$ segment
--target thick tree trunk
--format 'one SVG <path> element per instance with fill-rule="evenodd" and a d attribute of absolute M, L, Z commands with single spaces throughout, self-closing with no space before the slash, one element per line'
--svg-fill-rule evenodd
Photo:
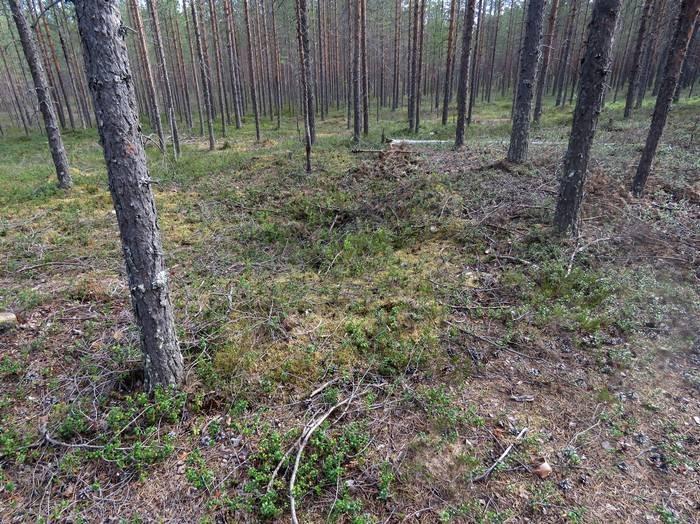
<path fill-rule="evenodd" d="M 638 197 L 642 196 L 660 140 L 662 136 L 677 85 L 682 66 L 686 55 L 696 21 L 700 13 L 700 0 L 682 0 L 678 21 L 665 66 L 664 78 L 660 87 L 650 129 L 645 146 L 632 186 L 632 193 Z"/>
<path fill-rule="evenodd" d="M 256 141 L 260 142 L 260 129 L 259 114 L 256 90 L 257 90 L 255 69 L 253 59 L 252 47 L 254 44 L 252 37 L 248 4 L 248 0 L 243 0 L 244 14 L 248 44 L 247 48 L 249 72 L 249 79 L 251 91 L 251 101 L 253 109 L 256 133 Z"/>
<path fill-rule="evenodd" d="M 129 65 L 124 31 L 117 0 L 74 0 L 79 30 L 83 44 L 85 64 L 93 97 L 100 136 L 108 171 L 109 184 L 119 226 L 136 321 L 141 331 L 147 389 L 160 385 L 176 385 L 182 381 L 184 374 L 183 360 L 178 343 L 160 234 L 145 153 L 140 133 L 131 73 Z"/>
<path fill-rule="evenodd" d="M 647 31 L 647 26 L 654 0 L 645 0 L 644 8 L 641 19 L 635 48 L 632 62 L 632 66 L 628 80 L 629 84 L 624 111 L 624 118 L 627 119 L 631 117 L 634 101 L 634 96 L 639 88 L 639 77 L 643 47 Z"/>
<path fill-rule="evenodd" d="M 419 9 L 419 4 L 420 0 L 413 0 L 413 18 L 411 38 L 410 67 L 408 77 L 408 112 L 409 130 L 413 130 L 415 127 L 416 90 L 416 82 L 418 62 L 418 31 Z"/>
<path fill-rule="evenodd" d="M 415 100 L 415 115 L 413 132 L 417 133 L 420 126 L 420 118 L 421 104 L 423 89 L 423 49 L 425 25 L 425 18 L 426 0 L 421 0 L 419 25 L 418 28 L 419 32 L 418 51 L 418 64 L 416 77 Z"/>
<path fill-rule="evenodd" d="M 464 139 L 467 108 L 467 94 L 468 88 L 471 51 L 471 45 L 475 11 L 475 0 L 468 0 L 465 9 L 465 14 L 462 41 L 462 53 L 458 79 L 457 104 L 457 119 L 455 145 L 458 148 L 464 145 Z"/>
<path fill-rule="evenodd" d="M 200 24 L 198 10 L 195 0 L 191 0 L 190 4 L 193 26 L 194 35 L 197 51 L 197 57 L 200 67 L 200 77 L 203 88 L 203 96 L 209 143 L 209 150 L 215 150 L 215 143 L 213 125 L 213 118 L 212 98 L 210 90 L 210 83 L 208 77 L 208 72 L 207 61 L 204 55 L 202 39 L 200 31 Z"/>
<path fill-rule="evenodd" d="M 167 111 L 173 142 L 175 160 L 180 156 L 180 145 L 178 129 L 173 100 L 173 94 L 167 67 L 161 34 L 158 12 L 156 4 L 156 0 L 147 0 L 153 34 L 153 38 L 157 62 L 161 77 L 165 94 L 166 111 Z"/>
<path fill-rule="evenodd" d="M 554 36 L 556 29 L 556 24 L 559 0 L 552 0 L 551 8 L 548 20 L 548 24 L 546 36 L 544 44 L 542 63 L 538 77 L 536 92 L 536 98 L 533 119 L 534 123 L 539 124 L 541 119 L 544 94 L 548 72 Z"/>
<path fill-rule="evenodd" d="M 562 171 L 558 200 L 554 220 L 554 227 L 560 234 L 577 233 L 580 206 L 587 174 L 587 169 L 591 148 L 595 134 L 606 82 L 609 75 L 612 45 L 622 0 L 595 0 L 588 31 L 586 51 L 582 63 L 578 97 L 574 113 L 572 129 Z"/>
<path fill-rule="evenodd" d="M 58 180 L 58 186 L 63 189 L 70 188 L 72 184 L 67 157 L 53 104 L 49 92 L 49 87 L 44 67 L 31 29 L 24 14 L 16 0 L 8 0 L 27 62 L 29 66 L 44 122 L 50 149 Z"/>
<path fill-rule="evenodd" d="M 528 152 L 531 109 L 538 64 L 540 57 L 540 47 L 542 35 L 543 19 L 545 0 L 529 0 L 527 10 L 527 16 L 525 36 L 521 57 L 516 100 L 514 108 L 512 130 L 509 149 L 507 157 L 508 161 L 516 163 L 522 163 L 528 160 Z"/>

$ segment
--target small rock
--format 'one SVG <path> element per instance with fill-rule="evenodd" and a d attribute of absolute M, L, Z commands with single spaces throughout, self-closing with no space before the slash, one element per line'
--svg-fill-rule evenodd
<path fill-rule="evenodd" d="M 601 442 L 601 447 L 606 450 L 609 451 L 615 449 L 613 445 L 608 441 L 605 441 Z"/>
<path fill-rule="evenodd" d="M 16 327 L 18 323 L 17 318 L 15 314 L 11 312 L 0 312 L 0 331 L 8 330 L 12 329 Z"/>
<path fill-rule="evenodd" d="M 545 460 L 532 470 L 538 477 L 542 479 L 546 478 L 552 474 L 552 468 Z"/>
<path fill-rule="evenodd" d="M 570 479 L 566 478 L 567 479 L 564 479 L 558 484 L 559 488 L 563 491 L 567 491 L 571 490 L 574 486 L 572 481 Z"/>

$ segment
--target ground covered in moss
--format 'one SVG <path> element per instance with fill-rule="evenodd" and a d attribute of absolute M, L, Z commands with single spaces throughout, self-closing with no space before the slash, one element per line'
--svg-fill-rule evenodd
<path fill-rule="evenodd" d="M 303 151 L 295 128 L 264 127 L 262 143 L 254 143 L 251 123 L 210 152 L 197 138 L 187 142 L 179 163 L 149 152 L 181 343 L 187 358 L 187 379 L 182 391 L 142 392 L 138 333 L 132 321 L 117 232 L 100 149 L 94 134 L 78 133 L 66 136 L 76 185 L 69 193 L 56 190 L 43 138 L 5 138 L 0 145 L 0 308 L 18 314 L 18 328 L 0 332 L 0 504 L 3 522 L 238 522 L 289 521 L 291 480 L 301 522 L 694 522 L 700 509 L 700 308 L 698 260 L 700 244 L 698 98 L 675 107 L 646 197 L 636 201 L 625 191 L 644 142 L 650 106 L 630 121 L 622 121 L 620 104 L 609 104 L 601 118 L 579 239 L 557 240 L 549 229 L 571 114 L 565 109 L 550 112 L 534 134 L 529 165 L 505 164 L 509 101 L 482 107 L 468 133 L 468 146 L 457 153 L 446 144 L 388 147 L 380 138 L 406 136 L 405 124 L 386 112 L 357 152 L 353 152 L 342 111 L 319 123 L 312 174 L 303 173 Z M 450 139 L 453 129 L 427 117 L 419 139 Z M 536 474 L 544 461 L 553 469 L 545 479 Z"/>

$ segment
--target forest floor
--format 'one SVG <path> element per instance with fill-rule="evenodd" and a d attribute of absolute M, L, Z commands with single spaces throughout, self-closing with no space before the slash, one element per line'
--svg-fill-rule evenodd
<path fill-rule="evenodd" d="M 294 495 L 300 522 L 630 522 L 699 522 L 700 507 L 700 102 L 697 98 L 675 107 L 646 196 L 638 201 L 625 191 L 643 145 L 651 108 L 647 106 L 631 121 L 622 121 L 620 104 L 609 105 L 603 114 L 593 153 L 580 239 L 558 240 L 549 231 L 561 159 L 570 126 L 569 110 L 550 110 L 541 129 L 534 130 L 530 164 L 521 167 L 505 164 L 508 101 L 480 108 L 462 152 L 438 145 L 386 149 L 379 136 L 407 136 L 404 125 L 387 113 L 360 148 L 384 150 L 353 154 L 342 111 L 319 123 L 311 175 L 303 172 L 302 148 L 294 125 L 278 131 L 266 120 L 261 144 L 254 144 L 251 123 L 209 153 L 204 142 L 189 140 L 177 165 L 148 150 L 181 342 L 187 358 L 187 380 L 182 392 L 141 393 L 139 335 L 133 324 L 116 225 L 100 149 L 94 133 L 68 133 L 66 138 L 76 185 L 69 193 L 55 189 L 48 153 L 41 137 L 0 140 L 0 309 L 16 312 L 20 325 L 0 333 L 0 522 L 289 522 L 289 486 L 301 442 L 308 440 L 296 468 Z M 453 128 L 426 117 L 420 139 L 450 139 Z M 301 431 L 315 423 L 321 424 L 306 440 Z"/>

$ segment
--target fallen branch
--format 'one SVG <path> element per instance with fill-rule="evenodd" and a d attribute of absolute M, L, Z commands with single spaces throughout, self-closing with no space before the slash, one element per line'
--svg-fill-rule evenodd
<path fill-rule="evenodd" d="M 294 488 L 297 474 L 302 454 L 312 435 L 335 410 L 347 404 L 353 399 L 354 395 L 351 396 L 335 405 L 314 421 L 306 430 L 302 437 L 296 456 L 289 484 L 289 494 L 292 523 L 297 524 L 299 523 L 296 513 L 296 503 L 294 495 Z"/>
<path fill-rule="evenodd" d="M 518 435 L 513 443 L 509 445 L 506 449 L 496 461 L 482 474 L 476 477 L 471 479 L 471 482 L 479 482 L 487 479 L 498 465 L 501 464 L 510 453 L 516 444 L 518 444 L 526 434 L 528 432 L 528 428 L 523 428 Z"/>

